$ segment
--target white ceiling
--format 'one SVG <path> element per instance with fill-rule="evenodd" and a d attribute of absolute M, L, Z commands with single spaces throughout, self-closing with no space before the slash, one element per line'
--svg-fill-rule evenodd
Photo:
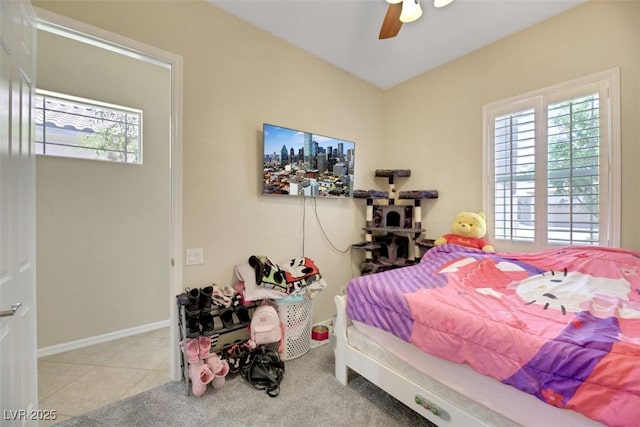
<path fill-rule="evenodd" d="M 385 40 L 377 39 L 388 5 L 385 0 L 208 0 L 214 5 L 352 74 L 381 88 L 386 89 L 452 60 L 578 5 L 587 0 L 455 0 L 450 5 L 438 9 L 433 6 L 432 0 L 421 0 L 423 15 L 419 20 L 403 25 L 397 37 Z"/>

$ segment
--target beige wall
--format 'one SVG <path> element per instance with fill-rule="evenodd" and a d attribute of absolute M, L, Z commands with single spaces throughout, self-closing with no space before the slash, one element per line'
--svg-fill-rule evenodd
<path fill-rule="evenodd" d="M 170 73 L 167 69 L 39 30 L 38 35 L 37 88 L 143 109 L 143 165 L 117 164 L 100 161 L 47 157 L 37 157 L 37 265 L 38 347 L 42 348 L 116 331 L 167 320 L 169 316 L 168 294 L 169 290 L 170 223 L 169 158 Z"/>
<path fill-rule="evenodd" d="M 428 236 L 437 237 L 449 231 L 451 221 L 459 210 L 482 210 L 482 106 L 489 103 L 615 67 L 621 68 L 622 202 L 622 221 L 621 246 L 640 251 L 640 228 L 636 226 L 640 201 L 640 143 L 640 104 L 640 2 L 627 1 L 605 2 L 596 1 L 585 4 L 397 86 L 385 92 L 385 119 L 387 140 L 396 142 L 387 153 L 394 167 L 412 168 L 411 186 L 417 182 L 440 191 L 440 197 L 432 206 L 425 221 Z"/>
<path fill-rule="evenodd" d="M 184 286 L 196 287 L 212 282 L 223 284 L 233 282 L 233 265 L 246 261 L 251 254 L 264 254 L 275 260 L 284 260 L 300 255 L 302 251 L 302 200 L 261 196 L 262 123 L 266 122 L 356 141 L 356 187 L 374 188 L 373 169 L 383 167 L 383 118 L 382 91 L 202 1 L 122 2 L 93 2 L 35 1 L 36 6 L 85 22 L 182 56 L 184 71 L 183 87 L 184 213 L 184 248 L 204 248 L 204 265 L 184 267 Z M 353 274 L 351 254 L 336 253 L 323 237 L 315 217 L 313 203 L 309 199 L 306 209 L 305 255 L 315 260 L 331 288 L 314 298 L 314 319 L 323 321 L 334 313 L 333 297 Z M 361 239 L 365 204 L 360 200 L 334 200 L 317 200 L 317 212 L 323 227 L 335 246 L 343 250 Z"/>
<path fill-rule="evenodd" d="M 261 125 L 268 122 L 356 141 L 356 188 L 385 188 L 371 177 L 376 168 L 411 168 L 412 178 L 398 182 L 399 189 L 439 189 L 441 198 L 426 202 L 424 212 L 428 238 L 447 232 L 453 216 L 460 209 L 481 209 L 482 106 L 487 103 L 615 66 L 622 67 L 623 221 L 622 244 L 640 250 L 640 232 L 632 222 L 640 201 L 637 189 L 640 185 L 639 151 L 640 47 L 640 5 L 629 2 L 588 3 L 384 92 L 202 1 L 133 2 L 93 2 L 35 1 L 35 5 L 181 55 L 184 62 L 184 248 L 204 247 L 205 265 L 184 268 L 184 286 L 196 286 L 211 282 L 226 283 L 233 281 L 233 266 L 253 254 L 264 254 L 278 260 L 301 254 L 302 207 L 300 201 L 260 197 Z M 331 287 L 314 300 L 314 320 L 328 319 L 334 311 L 332 298 L 353 274 L 351 256 L 339 254 L 323 239 L 308 200 L 305 255 L 314 258 Z M 334 245 L 342 249 L 362 239 L 364 209 L 362 201 L 317 200 L 317 212 Z"/>

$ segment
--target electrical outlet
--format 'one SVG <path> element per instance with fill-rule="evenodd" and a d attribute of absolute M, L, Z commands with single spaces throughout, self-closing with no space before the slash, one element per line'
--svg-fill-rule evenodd
<path fill-rule="evenodd" d="M 186 252 L 186 265 L 196 265 L 203 264 L 204 258 L 203 253 L 203 249 L 201 248 L 197 248 L 193 249 L 187 249 Z"/>

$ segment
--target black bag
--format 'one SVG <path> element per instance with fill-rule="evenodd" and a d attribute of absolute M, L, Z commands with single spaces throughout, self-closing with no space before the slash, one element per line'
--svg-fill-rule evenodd
<path fill-rule="evenodd" d="M 249 361 L 242 369 L 242 376 L 257 389 L 264 390 L 271 397 L 277 397 L 280 391 L 280 384 L 283 378 L 285 369 L 284 362 L 281 361 L 278 353 L 264 345 L 254 349 L 249 357 Z"/>

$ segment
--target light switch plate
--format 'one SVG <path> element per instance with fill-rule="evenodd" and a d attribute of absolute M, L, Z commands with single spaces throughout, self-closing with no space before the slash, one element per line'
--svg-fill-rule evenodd
<path fill-rule="evenodd" d="M 201 248 L 196 248 L 192 249 L 187 249 L 186 252 L 186 265 L 196 265 L 203 264 L 204 258 L 203 253 L 203 249 Z"/>

